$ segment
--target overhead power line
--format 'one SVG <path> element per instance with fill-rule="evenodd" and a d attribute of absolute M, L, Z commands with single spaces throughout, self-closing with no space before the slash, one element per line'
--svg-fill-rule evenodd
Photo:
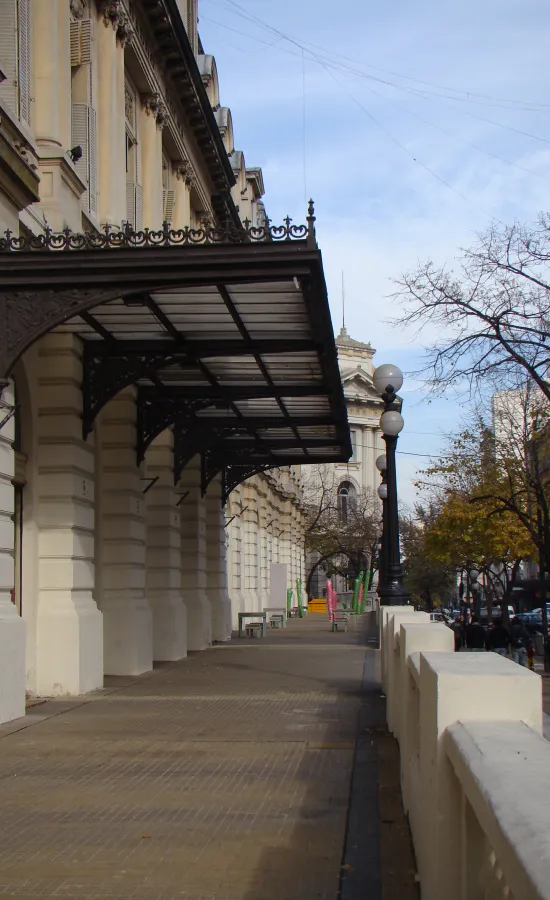
<path fill-rule="evenodd" d="M 363 71 L 355 69 L 340 62 L 342 60 L 416 84 L 425 86 L 437 91 L 444 91 L 449 92 L 455 96 L 437 94 L 436 96 L 445 96 L 449 99 L 470 103 L 480 103 L 484 105 L 500 105 L 505 104 L 504 108 L 510 108 L 517 107 L 526 111 L 545 112 L 550 112 L 550 104 L 538 101 L 520 100 L 494 96 L 473 91 L 464 90 L 442 85 L 370 64 L 352 57 L 340 54 L 309 41 L 295 38 L 279 29 L 247 10 L 234 0 L 209 0 L 215 5 L 249 22 L 253 25 L 283 38 L 300 49 L 307 49 L 311 48 L 324 54 L 325 61 L 339 66 L 360 75 L 377 80 L 382 80 Z M 392 82 L 384 82 L 407 91 L 406 86 L 396 85 Z M 245 34 L 244 36 L 257 40 L 254 36 Z M 225 27 L 229 27 L 220 23 L 216 23 Z"/>

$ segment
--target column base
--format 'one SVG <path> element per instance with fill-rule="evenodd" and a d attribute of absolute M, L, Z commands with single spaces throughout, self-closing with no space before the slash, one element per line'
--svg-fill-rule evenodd
<path fill-rule="evenodd" d="M 37 622 L 36 693 L 42 696 L 79 695 L 101 688 L 103 684 L 103 618 L 90 593 L 78 591 L 41 592 L 38 609 Z"/>
<path fill-rule="evenodd" d="M 181 592 L 187 611 L 187 651 L 197 651 L 204 650 L 212 644 L 212 614 L 211 605 L 205 589 L 189 590 Z"/>
<path fill-rule="evenodd" d="M 227 591 L 221 590 L 216 593 L 209 592 L 209 596 L 212 612 L 212 640 L 218 642 L 223 642 L 231 640 L 232 622 L 232 602 Z"/>
<path fill-rule="evenodd" d="M 26 628 L 25 623 L 9 599 L 0 601 L 0 724 L 25 716 L 26 680 Z"/>
<path fill-rule="evenodd" d="M 152 615 L 153 643 L 153 660 L 158 661 L 175 661 L 187 657 L 187 611 L 181 595 L 167 596 L 165 591 L 157 593 L 151 590 L 147 593 Z"/>
<path fill-rule="evenodd" d="M 137 675 L 153 670 L 153 638 L 151 609 L 145 597 L 125 597 L 115 593 L 105 592 L 102 604 L 102 609 L 104 620 L 104 665 L 105 675 Z"/>

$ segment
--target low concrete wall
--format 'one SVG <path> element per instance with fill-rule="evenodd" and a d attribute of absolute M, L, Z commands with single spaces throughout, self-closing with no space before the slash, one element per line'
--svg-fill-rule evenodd
<path fill-rule="evenodd" d="M 403 803 L 409 818 L 418 865 L 423 900 L 484 900 L 488 898 L 550 900 L 550 813 L 541 797 L 550 769 L 550 745 L 542 737 L 542 714 L 541 677 L 494 653 L 454 653 L 454 634 L 446 626 L 430 622 L 428 615 L 405 608 L 381 607 L 380 624 L 383 684 L 387 697 L 388 725 L 400 744 Z"/>

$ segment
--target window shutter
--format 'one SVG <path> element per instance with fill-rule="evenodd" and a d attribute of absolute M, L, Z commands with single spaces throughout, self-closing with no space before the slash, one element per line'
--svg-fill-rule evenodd
<path fill-rule="evenodd" d="M 91 62 L 91 22 L 88 18 L 84 20 L 71 20 L 70 25 L 70 44 L 71 66 L 74 67 Z"/>
<path fill-rule="evenodd" d="M 171 223 L 173 218 L 175 202 L 175 190 L 169 189 L 163 191 L 163 221 Z"/>
<path fill-rule="evenodd" d="M 72 133 L 71 138 L 72 146 L 82 146 L 82 158 L 75 163 L 75 167 L 79 175 L 86 184 L 88 188 L 81 198 L 82 205 L 85 210 L 91 212 L 97 212 L 97 121 L 96 110 L 84 103 L 72 103 Z"/>
<path fill-rule="evenodd" d="M 136 187 L 135 182 L 129 180 L 126 184 L 126 219 L 134 230 L 136 226 L 136 205 L 135 201 L 136 195 Z"/>
<path fill-rule="evenodd" d="M 18 48 L 19 114 L 21 119 L 30 125 L 31 117 L 30 105 L 31 99 L 31 25 L 30 0 L 18 0 L 18 33 L 19 37 Z"/>
<path fill-rule="evenodd" d="M 6 77 L 5 81 L 0 84 L 0 99 L 13 113 L 17 115 L 17 83 L 18 79 L 17 70 L 17 0 L 0 0 L 0 66 Z"/>
<path fill-rule="evenodd" d="M 97 213 L 97 118 L 95 109 L 88 107 L 88 128 L 89 146 L 88 150 L 89 164 L 89 208 L 91 212 Z"/>
<path fill-rule="evenodd" d="M 70 61 L 71 67 L 79 66 L 81 62 L 80 55 L 80 33 L 79 22 L 73 19 L 70 23 Z"/>
<path fill-rule="evenodd" d="M 72 147 L 80 146 L 82 149 L 82 157 L 75 164 L 76 171 L 84 182 L 88 185 L 89 179 L 88 112 L 88 106 L 84 103 L 76 102 L 72 104 L 72 120 L 71 141 Z M 82 202 L 87 205 L 87 193 L 82 196 Z"/>
<path fill-rule="evenodd" d="M 135 219 L 135 230 L 139 232 L 143 227 L 142 194 L 142 188 L 140 184 L 136 184 L 135 189 L 135 208 L 136 212 Z"/>

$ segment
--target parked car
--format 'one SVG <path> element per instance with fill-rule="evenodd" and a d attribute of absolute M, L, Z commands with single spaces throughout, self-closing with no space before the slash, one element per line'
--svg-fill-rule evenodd
<path fill-rule="evenodd" d="M 430 622 L 447 623 L 447 618 L 443 612 L 430 612 Z"/>

